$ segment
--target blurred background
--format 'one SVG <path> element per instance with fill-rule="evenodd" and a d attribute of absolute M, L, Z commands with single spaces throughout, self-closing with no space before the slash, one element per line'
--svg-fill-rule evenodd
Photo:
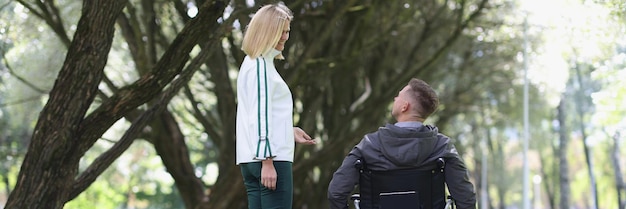
<path fill-rule="evenodd" d="M 626 208 L 626 190 L 623 175 L 626 171 L 624 139 L 626 134 L 626 0 L 423 0 L 386 1 L 370 0 L 295 0 L 284 2 L 294 13 L 289 40 L 284 51 L 285 61 L 275 61 L 278 70 L 291 88 L 294 99 L 294 122 L 317 140 L 316 146 L 296 146 L 294 169 L 294 208 L 303 209 L 327 208 L 326 194 L 329 181 L 344 157 L 364 135 L 393 120 L 389 111 L 394 96 L 413 77 L 425 80 L 437 90 L 442 106 L 426 123 L 438 126 L 441 132 L 451 137 L 470 170 L 470 176 L 477 190 L 478 208 Z M 263 5 L 277 1 L 135 0 L 117 1 L 109 5 L 125 4 L 119 13 L 96 13 L 116 22 L 97 24 L 79 24 L 84 19 L 100 17 L 89 11 L 108 10 L 94 1 L 48 0 L 0 0 L 0 205 L 10 208 L 29 201 L 57 208 L 163 209 L 168 208 L 246 208 L 246 196 L 239 169 L 235 164 L 236 74 L 245 54 L 240 49 L 244 29 L 254 12 Z M 114 26 L 111 40 L 102 39 L 104 52 L 82 60 L 72 58 L 90 55 L 75 48 L 87 37 L 74 34 Z M 66 85 L 91 87 L 93 91 L 89 94 Z M 80 120 L 56 120 L 55 114 L 61 118 L 72 113 Z M 164 78 L 156 85 L 141 85 L 151 78 Z M 58 133 L 70 133 L 61 137 L 36 133 Z M 102 60 L 101 66 L 91 65 L 88 60 Z M 43 189 L 49 185 L 64 189 L 49 191 Z M 52 181 L 37 176 L 62 176 Z"/>

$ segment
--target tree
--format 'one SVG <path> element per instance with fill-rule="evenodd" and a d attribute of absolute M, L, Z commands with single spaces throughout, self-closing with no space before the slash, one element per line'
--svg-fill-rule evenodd
<path fill-rule="evenodd" d="M 570 204 L 570 195 L 571 197 L 569 174 L 569 169 L 567 157 L 567 153 L 569 141 L 569 137 L 566 119 L 565 103 L 563 98 L 560 103 L 557 110 L 558 110 L 559 132 L 559 151 L 558 149 L 559 162 L 558 163 L 560 176 L 559 174 L 560 196 L 559 202 L 560 204 L 560 208 L 569 208 Z"/>
<path fill-rule="evenodd" d="M 200 8 L 198 16 L 191 21 L 160 61 L 165 64 L 157 65 L 149 76 L 144 76 L 133 85 L 121 90 L 107 101 L 88 114 L 90 106 L 98 92 L 98 87 L 104 75 L 103 71 L 113 39 L 115 22 L 125 6 L 125 1 L 105 2 L 106 1 L 84 2 L 81 20 L 78 22 L 76 34 L 70 45 L 64 65 L 50 94 L 50 99 L 42 111 L 22 166 L 16 187 L 9 197 L 6 208 L 38 208 L 47 207 L 62 208 L 64 204 L 89 185 L 101 171 L 101 166 L 108 167 L 106 158 L 115 157 L 120 150 L 111 150 L 110 156 L 104 155 L 102 164 L 95 163 L 78 177 L 78 160 L 115 121 L 142 104 L 153 98 L 178 74 L 188 59 L 190 50 L 200 41 L 207 38 L 202 33 L 217 25 L 216 19 L 220 16 L 225 5 L 221 2 L 208 2 Z"/>
<path fill-rule="evenodd" d="M 594 111 L 589 107 L 592 107 L 591 97 L 590 94 L 595 90 L 597 90 L 597 87 L 594 88 L 593 82 L 587 81 L 585 82 L 581 74 L 581 66 L 576 65 L 575 67 L 576 77 L 578 90 L 576 91 L 575 98 L 578 116 L 578 122 L 580 126 L 581 137 L 582 139 L 585 156 L 586 161 L 588 166 L 588 172 L 590 179 L 592 198 L 593 208 L 599 208 L 597 187 L 595 175 L 593 173 L 593 167 L 592 154 L 588 145 L 587 140 L 588 140 L 585 122 L 586 118 L 585 116 Z M 591 70 L 591 67 L 586 68 Z"/>
<path fill-rule="evenodd" d="M 47 103 L 40 116 L 19 176 L 20 180 L 11 195 L 7 208 L 34 207 L 45 204 L 59 208 L 82 192 L 122 153 L 137 139 L 144 139 L 152 144 L 175 183 L 186 208 L 245 208 L 245 193 L 238 168 L 234 164 L 235 73 L 244 56 L 239 48 L 243 28 L 249 21 L 251 12 L 268 1 L 259 1 L 250 6 L 243 0 L 232 1 L 226 11 L 223 1 L 145 1 L 85 2 L 73 39 L 65 34 L 72 32 L 70 25 L 53 1 L 29 3 L 24 1 L 19 2 L 44 21 L 68 48 L 66 59 Z M 437 88 L 444 105 L 432 122 L 458 139 L 459 149 L 463 150 L 475 143 L 478 137 L 463 137 L 463 117 L 481 117 L 474 111 L 485 107 L 484 101 L 494 102 L 493 109 L 505 108 L 502 114 L 493 113 L 493 120 L 497 127 L 507 127 L 509 118 L 504 112 L 515 112 L 515 93 L 521 89 L 510 81 L 516 78 L 514 57 L 518 51 L 518 41 L 485 35 L 491 28 L 503 25 L 497 10 L 503 3 L 484 0 L 450 1 L 417 0 L 400 3 L 380 1 L 313 1 L 299 0 L 286 3 L 295 13 L 290 40 L 285 50 L 286 61 L 277 61 L 277 67 L 291 88 L 294 96 L 296 124 L 319 139 L 318 147 L 297 147 L 294 172 L 296 208 L 325 208 L 327 184 L 344 156 L 363 135 L 390 120 L 387 108 L 395 94 L 412 77 L 424 78 Z M 111 125 L 120 120 L 130 121 L 125 134 L 83 171 L 79 171 L 77 163 Z M 196 176 L 196 172 L 209 162 L 218 163 L 219 176 L 215 184 L 208 185 Z M 131 70 L 106 68 L 107 56 L 120 53 Z M 187 136 L 184 131 L 189 127 L 202 130 L 208 136 L 203 140 Z M 57 184 L 52 188 L 36 192 L 37 185 L 46 184 L 54 179 Z M 129 73 L 132 80 L 116 79 L 115 74 Z M 191 154 L 204 155 L 201 160 L 191 160 Z M 41 179 L 33 177 L 43 173 L 49 174 Z"/>

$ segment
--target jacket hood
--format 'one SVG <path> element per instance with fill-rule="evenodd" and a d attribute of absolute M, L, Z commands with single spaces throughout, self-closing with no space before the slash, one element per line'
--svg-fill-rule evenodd
<path fill-rule="evenodd" d="M 431 162 L 435 158 L 441 157 L 445 151 L 449 139 L 439 134 L 438 130 L 436 127 L 428 125 L 423 125 L 417 128 L 402 128 L 388 123 L 385 127 L 381 127 L 378 132 L 376 132 L 370 136 L 377 139 L 381 146 L 381 152 L 386 158 L 399 167 L 411 166 L 421 166 L 427 162 Z"/>

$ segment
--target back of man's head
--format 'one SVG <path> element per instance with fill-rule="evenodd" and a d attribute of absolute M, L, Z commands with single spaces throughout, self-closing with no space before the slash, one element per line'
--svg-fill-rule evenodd
<path fill-rule="evenodd" d="M 433 88 L 424 81 L 416 78 L 412 78 L 409 82 L 410 89 L 409 93 L 412 98 L 418 103 L 417 111 L 421 118 L 425 119 L 429 117 L 433 112 L 437 110 L 439 104 L 439 100 L 437 95 Z"/>

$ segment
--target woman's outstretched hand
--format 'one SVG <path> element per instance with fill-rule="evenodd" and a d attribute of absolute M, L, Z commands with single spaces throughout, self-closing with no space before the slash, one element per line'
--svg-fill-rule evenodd
<path fill-rule="evenodd" d="M 294 139 L 296 143 L 311 145 L 316 144 L 316 141 L 312 138 L 304 131 L 300 128 L 298 127 L 294 127 Z"/>

